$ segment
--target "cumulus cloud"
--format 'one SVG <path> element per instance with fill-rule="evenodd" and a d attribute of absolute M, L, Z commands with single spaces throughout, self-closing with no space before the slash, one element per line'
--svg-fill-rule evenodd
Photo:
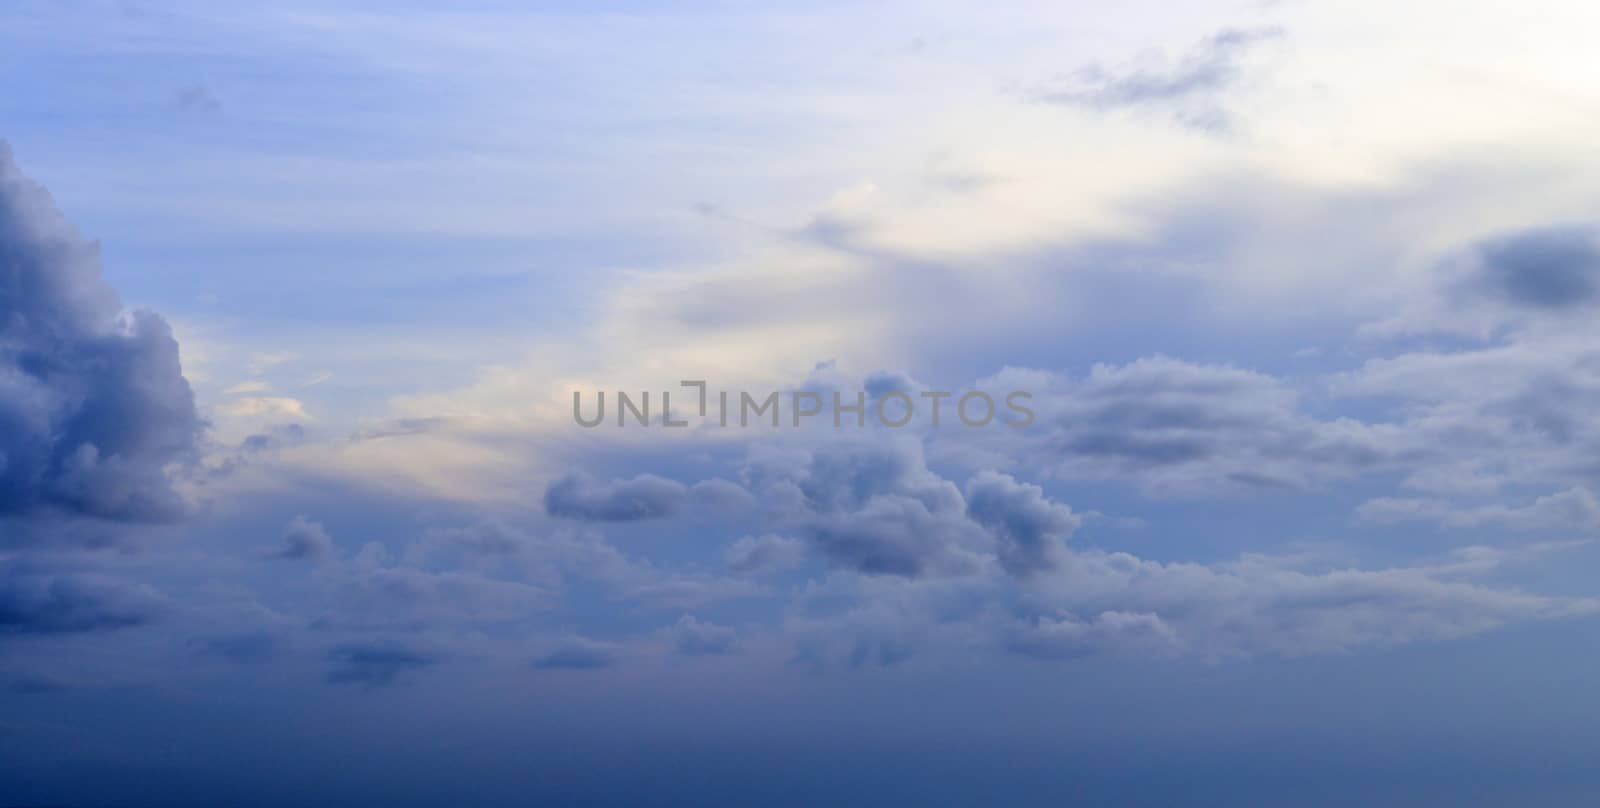
<path fill-rule="evenodd" d="M 993 472 L 982 472 L 969 482 L 966 489 L 968 512 L 972 519 L 996 535 L 1000 562 L 1012 574 L 1025 576 L 1037 571 L 1056 569 L 1064 560 L 1064 542 L 1081 526 L 1081 519 L 1067 506 L 1047 500 L 1041 487 L 1018 482 L 1010 476 Z"/>
<path fill-rule="evenodd" d="M 1042 489 L 994 471 L 979 472 L 963 490 L 927 468 L 920 442 L 890 439 L 873 442 L 819 445 L 797 457 L 756 458 L 745 473 L 761 491 L 777 527 L 798 536 L 803 543 L 776 535 L 742 539 L 727 550 L 725 558 L 735 571 L 754 573 L 798 565 L 807 547 L 831 566 L 874 575 L 919 576 L 934 572 L 962 574 L 972 571 L 991 553 L 1008 572 L 1022 577 L 1058 566 L 1064 542 L 1082 523 L 1068 506 L 1048 500 Z"/>
<path fill-rule="evenodd" d="M 805 524 L 805 533 L 822 554 L 836 565 L 870 574 L 917 576 L 949 556 L 952 549 L 969 542 L 969 523 L 957 512 L 930 509 L 926 502 L 900 495 L 881 495 L 848 512 L 818 514 Z"/>
<path fill-rule="evenodd" d="M 21 175 L 4 144 L 0 144 L 0 518 L 20 518 L 47 512 L 129 522 L 165 521 L 177 517 L 182 509 L 167 469 L 192 457 L 201 427 L 190 388 L 181 371 L 178 346 L 165 320 L 147 310 L 124 313 L 117 295 L 101 278 L 98 247 L 81 236 L 57 211 L 47 192 Z"/>
<path fill-rule="evenodd" d="M 281 546 L 270 553 L 270 557 L 277 559 L 320 561 L 332 556 L 333 548 L 333 540 L 322 524 L 310 520 L 302 516 L 296 516 L 286 527 L 283 533 Z"/>
<path fill-rule="evenodd" d="M 926 469 L 920 444 L 914 441 L 888 441 L 879 443 L 823 445 L 805 454 L 798 464 L 786 459 L 776 462 L 757 460 L 745 474 L 760 486 L 779 528 L 799 535 L 831 566 L 875 574 L 917 576 L 933 570 L 971 566 L 969 552 L 983 544 L 982 531 L 965 517 L 966 504 L 957 486 Z"/>

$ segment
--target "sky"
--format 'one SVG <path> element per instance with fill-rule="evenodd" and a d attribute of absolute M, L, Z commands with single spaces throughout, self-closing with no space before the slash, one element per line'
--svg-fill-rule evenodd
<path fill-rule="evenodd" d="M 1600 64 L 1591 53 L 1600 7 L 1577 2 L 809 3 L 205 2 L 11 0 L 0 22 L 0 807 L 251 805 L 1594 805 L 1600 798 L 1600 586 L 1600 225 Z"/>

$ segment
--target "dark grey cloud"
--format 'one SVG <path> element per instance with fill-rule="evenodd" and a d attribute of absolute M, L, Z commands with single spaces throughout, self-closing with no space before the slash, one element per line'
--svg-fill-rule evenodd
<path fill-rule="evenodd" d="M 1081 520 L 1069 507 L 1048 500 L 1040 487 L 1018 482 L 1010 476 L 993 472 L 982 472 L 967 483 L 966 492 L 969 517 L 995 534 L 999 560 L 1004 568 L 1013 575 L 1026 576 L 1035 572 L 1053 570 L 1064 562 L 1064 543 L 1080 526 Z"/>
<path fill-rule="evenodd" d="M 84 239 L 57 211 L 47 192 L 20 174 L 4 144 L 0 144 L 0 520 L 51 513 L 129 522 L 170 521 L 183 511 L 167 473 L 168 466 L 192 457 L 201 427 L 190 388 L 181 371 L 178 347 L 165 320 L 147 310 L 124 314 L 118 296 L 102 279 L 97 245 Z"/>
<path fill-rule="evenodd" d="M 804 526 L 804 534 L 832 565 L 874 575 L 896 575 L 912 577 L 922 575 L 949 553 L 952 548 L 968 542 L 970 524 L 957 512 L 931 510 L 922 502 L 905 496 L 887 495 L 872 500 L 857 509 L 840 513 L 820 514 Z"/>
<path fill-rule="evenodd" d="M 1591 227 L 1558 227 L 1532 230 L 1488 241 L 1478 247 L 1478 265 L 1468 281 L 1469 290 L 1490 298 L 1517 306 L 1535 309 L 1567 309 L 1594 304 L 1600 297 L 1600 235 Z"/>
<path fill-rule="evenodd" d="M 796 565 L 807 555 L 815 555 L 833 567 L 868 574 L 915 578 L 934 571 L 969 573 L 991 552 L 1008 572 L 1019 577 L 1054 569 L 1061 563 L 1065 540 L 1080 526 L 1081 520 L 1068 506 L 1048 500 L 1040 488 L 992 471 L 981 472 L 968 483 L 966 492 L 926 467 L 921 444 L 913 439 L 824 444 L 797 457 L 782 455 L 754 461 L 745 474 L 759 490 L 777 529 L 799 537 L 799 541 L 774 535 L 742 539 L 727 550 L 724 558 L 736 572 L 759 573 Z"/>
<path fill-rule="evenodd" d="M 1080 68 L 1056 86 L 1037 92 L 1036 97 L 1042 101 L 1104 111 L 1128 108 L 1161 108 L 1169 111 L 1181 125 L 1200 130 L 1218 132 L 1230 129 L 1232 124 L 1229 114 L 1220 101 L 1221 94 L 1240 80 L 1242 73 L 1240 60 L 1247 49 L 1260 42 L 1283 36 L 1281 28 L 1224 29 L 1202 41 L 1177 64 L 1164 70 L 1135 69 L 1118 71 L 1094 64 Z"/>
<path fill-rule="evenodd" d="M 617 648 L 614 644 L 580 637 L 571 637 L 564 640 L 552 650 L 534 661 L 534 667 L 543 670 L 590 670 L 608 668 L 617 664 L 618 660 Z"/>
<path fill-rule="evenodd" d="M 1017 436 L 1017 453 L 1053 463 L 1060 474 L 1077 479 L 1127 479 L 1153 491 L 1184 493 L 1203 491 L 1301 488 L 1382 468 L 1385 464 L 1420 450 L 1420 441 L 1392 425 L 1367 423 L 1345 418 L 1319 419 L 1301 410 L 1299 391 L 1280 378 L 1236 367 L 1197 364 L 1155 355 L 1126 365 L 1096 365 L 1085 380 L 1035 376 L 1017 383 L 1048 384 L 1052 389 L 1036 392 L 1039 425 L 1026 436 Z"/>
<path fill-rule="evenodd" d="M 583 473 L 573 473 L 551 484 L 546 490 L 544 501 L 546 511 L 553 516 L 592 521 L 632 521 L 670 516 L 681 509 L 688 495 L 688 487 L 679 482 L 648 474 L 640 475 L 629 480 L 602 481 Z"/>
<path fill-rule="evenodd" d="M 269 554 L 271 558 L 286 560 L 300 560 L 319 561 L 332 556 L 334 546 L 332 539 L 322 524 L 309 520 L 303 516 L 296 516 L 284 529 L 281 546 Z"/>
<path fill-rule="evenodd" d="M 936 566 L 958 563 L 961 547 L 976 544 L 977 528 L 965 518 L 965 503 L 957 486 L 926 469 L 920 442 L 906 440 L 823 445 L 799 458 L 752 464 L 745 476 L 760 486 L 779 528 L 802 537 L 820 557 L 833 566 L 876 575 L 918 576 Z"/>
<path fill-rule="evenodd" d="M 437 664 L 438 659 L 435 655 L 397 644 L 383 643 L 351 643 L 334 647 L 327 656 L 333 667 L 326 676 L 328 682 L 339 684 L 356 684 L 370 689 L 393 684 L 404 674 Z"/>
<path fill-rule="evenodd" d="M 37 634 L 59 634 L 110 630 L 142 625 L 155 619 L 166 609 L 167 599 L 149 587 L 125 582 L 93 573 L 32 570 L 13 562 L 0 571 L 0 633 Z"/>

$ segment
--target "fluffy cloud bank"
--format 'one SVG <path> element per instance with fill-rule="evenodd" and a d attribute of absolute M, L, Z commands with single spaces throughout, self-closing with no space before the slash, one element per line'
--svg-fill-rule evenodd
<path fill-rule="evenodd" d="M 0 144 L 0 519 L 24 519 L 47 513 L 131 522 L 166 521 L 179 515 L 183 507 L 171 484 L 169 468 L 192 455 L 201 426 L 170 329 L 162 318 L 148 311 L 124 312 L 116 292 L 102 280 L 97 247 L 77 233 L 56 209 L 48 193 L 21 174 L 4 144 Z"/>

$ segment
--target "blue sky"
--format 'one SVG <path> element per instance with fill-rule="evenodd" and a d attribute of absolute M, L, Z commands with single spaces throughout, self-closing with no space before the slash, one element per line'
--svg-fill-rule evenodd
<path fill-rule="evenodd" d="M 1600 429 L 1600 248 L 1593 9 L 1574 3 L 1013 3 L 544 4 L 21 2 L 0 10 L 0 675 L 0 805 L 844 804 L 1591 805 L 1599 794 L 1594 668 Z M 788 424 L 796 392 L 917 404 L 908 427 Z M 578 426 L 571 403 L 601 393 L 670 393 L 690 426 Z M 685 378 L 719 391 L 779 392 L 784 426 L 735 428 L 693 415 Z M 931 393 L 1030 394 L 1028 426 L 931 424 Z"/>

